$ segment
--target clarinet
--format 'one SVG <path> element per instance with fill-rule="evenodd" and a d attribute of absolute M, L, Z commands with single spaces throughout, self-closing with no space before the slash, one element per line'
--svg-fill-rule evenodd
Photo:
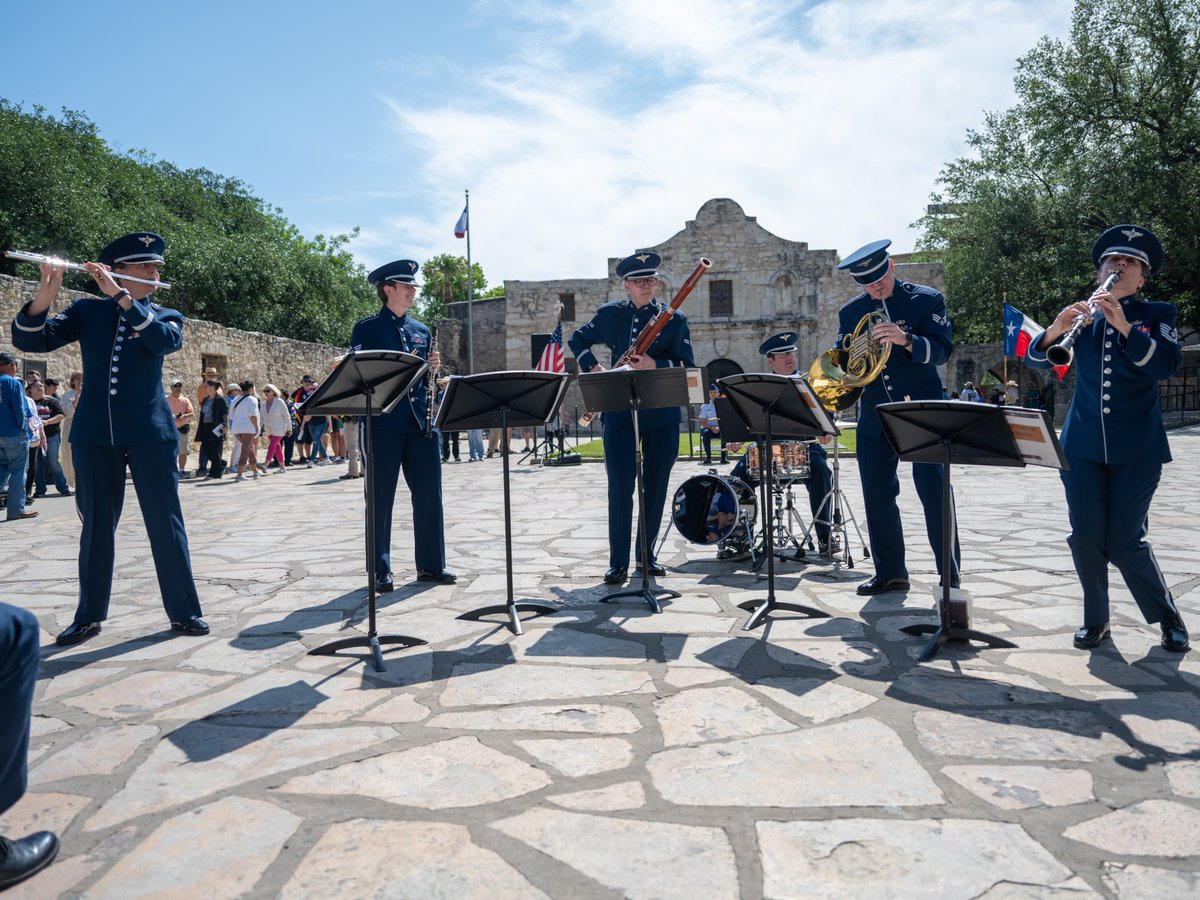
<path fill-rule="evenodd" d="M 424 436 L 429 437 L 432 433 L 435 409 L 437 382 L 440 370 L 429 366 L 426 378 L 427 400 L 427 413 L 424 431 Z M 438 352 L 436 331 L 431 329 L 432 337 L 427 357 Z"/>

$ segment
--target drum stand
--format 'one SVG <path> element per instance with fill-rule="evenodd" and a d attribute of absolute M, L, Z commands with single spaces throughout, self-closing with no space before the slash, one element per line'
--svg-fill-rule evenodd
<path fill-rule="evenodd" d="M 803 537 L 798 541 L 789 526 L 794 520 L 798 526 L 803 526 L 803 520 L 796 511 L 794 501 L 793 480 L 784 482 L 773 480 L 771 496 L 768 501 L 775 503 L 772 532 L 769 537 L 764 529 L 762 548 L 763 557 L 754 562 L 753 570 L 757 572 L 763 564 L 768 553 L 773 553 L 780 562 L 804 562 L 806 554 L 803 544 L 808 538 L 808 529 L 805 529 Z M 786 552 L 789 542 L 795 550 L 791 555 Z M 809 540 L 808 547 L 812 546 Z"/>
<path fill-rule="evenodd" d="M 840 487 L 840 445 L 835 437 L 831 476 L 831 489 L 823 499 L 819 510 L 831 514 L 831 520 L 823 520 L 816 516 L 805 530 L 803 540 L 809 540 L 809 534 L 818 522 L 829 525 L 829 552 L 833 567 L 828 573 L 814 573 L 814 577 L 840 578 L 842 566 L 851 571 L 854 567 L 854 561 L 850 551 L 848 523 L 852 525 L 863 548 L 863 558 L 870 558 L 870 550 L 844 492 Z"/>

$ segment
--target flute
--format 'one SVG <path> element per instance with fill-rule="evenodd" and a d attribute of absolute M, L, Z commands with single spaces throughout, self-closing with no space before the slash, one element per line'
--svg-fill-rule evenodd
<path fill-rule="evenodd" d="M 46 255 L 14 250 L 7 250 L 4 255 L 13 259 L 35 263 L 47 263 L 64 267 L 71 270 L 86 271 L 85 266 L 59 258 Z M 169 289 L 171 284 L 164 282 L 145 279 L 112 271 L 108 272 L 112 278 L 145 284 L 164 289 Z"/>

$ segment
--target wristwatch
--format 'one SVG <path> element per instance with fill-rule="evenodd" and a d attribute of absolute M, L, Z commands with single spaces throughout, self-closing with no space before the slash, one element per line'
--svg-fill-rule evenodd
<path fill-rule="evenodd" d="M 906 340 L 903 346 L 906 348 L 911 348 L 913 344 L 913 338 L 911 333 L 906 333 Z"/>

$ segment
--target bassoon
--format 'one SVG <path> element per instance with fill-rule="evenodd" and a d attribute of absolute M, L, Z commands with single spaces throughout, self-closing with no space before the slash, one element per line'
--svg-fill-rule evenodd
<path fill-rule="evenodd" d="M 663 307 L 637 336 L 634 341 L 613 364 L 614 369 L 626 365 L 632 357 L 644 355 L 657 337 L 712 263 L 709 259 L 702 257 L 696 267 L 680 287 L 668 306 Z M 598 413 L 587 411 L 578 417 L 578 424 L 587 427 Z"/>

